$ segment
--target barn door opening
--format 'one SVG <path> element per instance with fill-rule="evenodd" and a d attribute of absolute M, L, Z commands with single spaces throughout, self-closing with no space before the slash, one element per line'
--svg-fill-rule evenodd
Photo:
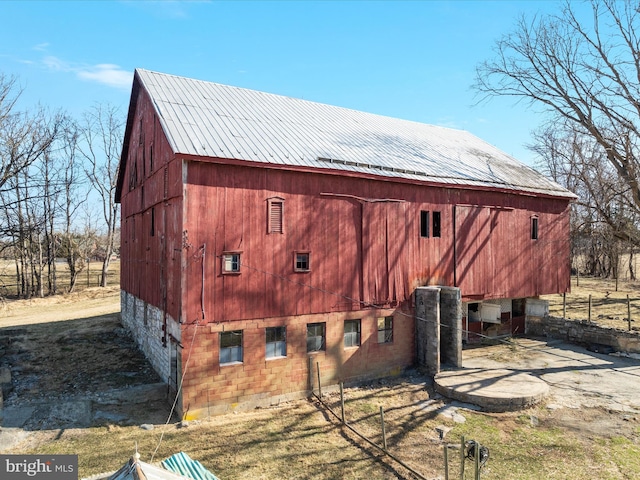
<path fill-rule="evenodd" d="M 402 300 L 406 298 L 407 280 L 406 263 L 402 261 L 407 236 L 406 203 L 399 201 L 381 201 L 366 201 L 362 205 L 362 297 L 365 302 L 376 305 L 383 305 Z"/>

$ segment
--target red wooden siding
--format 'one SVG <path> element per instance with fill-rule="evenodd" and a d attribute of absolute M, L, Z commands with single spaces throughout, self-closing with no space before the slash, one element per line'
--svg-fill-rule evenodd
<path fill-rule="evenodd" d="M 453 285 L 456 280 L 465 298 L 510 298 L 562 292 L 568 289 L 568 268 L 563 259 L 568 258 L 567 201 L 474 191 L 452 191 L 440 188 L 308 173 L 245 167 L 204 162 L 187 162 L 186 210 L 188 218 L 184 225 L 192 250 L 185 257 L 187 263 L 184 294 L 187 320 L 199 318 L 203 304 L 209 321 L 223 321 L 354 310 L 371 305 L 389 306 L 409 300 L 416 286 L 430 284 Z M 284 198 L 284 234 L 269 234 L 267 201 L 274 197 Z M 441 213 L 441 238 L 420 238 L 420 210 Z M 240 275 L 221 275 L 221 257 L 224 251 L 241 251 L 242 266 Z M 295 251 L 309 251 L 311 258 L 310 273 L 294 272 L 293 255 Z M 530 239 L 530 216 L 536 214 L 539 219 L 539 240 Z M 204 269 L 196 252 L 206 244 L 207 253 Z"/>
<path fill-rule="evenodd" d="M 180 318 L 181 301 L 182 223 L 182 162 L 175 159 L 171 148 L 168 144 L 146 93 L 142 92 L 137 98 L 136 121 L 132 123 L 132 129 L 121 196 L 121 288 L 143 300 L 164 309 L 175 319 Z"/>
<path fill-rule="evenodd" d="M 356 310 L 372 304 L 390 306 L 409 300 L 414 289 L 422 284 L 460 285 L 464 299 L 515 298 L 569 290 L 568 245 L 568 200 L 426 186 L 415 183 L 251 167 L 176 158 L 165 138 L 145 91 L 137 96 L 121 191 L 122 215 L 122 289 L 167 311 L 174 319 L 219 321 Z M 420 211 L 441 212 L 441 238 L 420 238 Z M 221 275 L 221 254 L 226 251 L 240 251 L 242 264 L 240 275 Z M 268 233 L 268 201 L 283 201 L 282 233 Z M 310 272 L 293 272 L 294 251 L 310 252 Z M 530 216 L 538 216 L 539 239 L 530 239 Z"/>

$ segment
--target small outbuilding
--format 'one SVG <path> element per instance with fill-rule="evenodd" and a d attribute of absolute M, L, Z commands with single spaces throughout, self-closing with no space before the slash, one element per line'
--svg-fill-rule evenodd
<path fill-rule="evenodd" d="M 416 302 L 416 289 L 440 285 L 453 300 L 454 342 L 473 341 L 474 336 L 522 332 L 527 308 L 541 308 L 533 300 L 540 295 L 567 292 L 570 285 L 569 252 L 569 205 L 574 195 L 549 179 L 468 132 L 387 117 L 271 94 L 139 69 L 135 71 L 116 194 L 122 208 L 121 243 L 122 322 L 132 330 L 142 350 L 178 397 L 177 408 L 188 418 L 282 401 L 307 395 L 318 375 L 323 386 L 396 374 L 434 354 L 421 326 L 426 316 L 439 322 L 440 305 Z"/>

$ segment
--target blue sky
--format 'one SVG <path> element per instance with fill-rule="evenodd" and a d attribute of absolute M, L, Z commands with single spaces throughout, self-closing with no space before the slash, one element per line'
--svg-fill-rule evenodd
<path fill-rule="evenodd" d="M 0 6 L 3 27 L 0 31 L 0 73 L 16 76 L 24 89 L 20 106 L 27 108 L 38 103 L 77 116 L 96 103 L 113 103 L 126 115 L 133 72 L 136 67 L 285 95 L 395 117 L 467 130 L 530 165 L 535 157 L 524 146 L 531 141 L 530 132 L 542 122 L 542 115 L 524 104 L 507 99 L 496 99 L 476 105 L 477 99 L 471 88 L 476 64 L 491 57 L 496 38 L 511 31 L 518 16 L 560 11 L 560 3 L 553 0 L 541 1 L 279 1 L 3 1 Z"/>

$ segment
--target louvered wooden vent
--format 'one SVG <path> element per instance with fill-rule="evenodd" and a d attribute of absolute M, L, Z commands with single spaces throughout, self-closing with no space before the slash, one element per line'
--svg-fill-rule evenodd
<path fill-rule="evenodd" d="M 283 233 L 283 217 L 284 203 L 282 199 L 270 199 L 268 203 L 268 233 Z"/>

